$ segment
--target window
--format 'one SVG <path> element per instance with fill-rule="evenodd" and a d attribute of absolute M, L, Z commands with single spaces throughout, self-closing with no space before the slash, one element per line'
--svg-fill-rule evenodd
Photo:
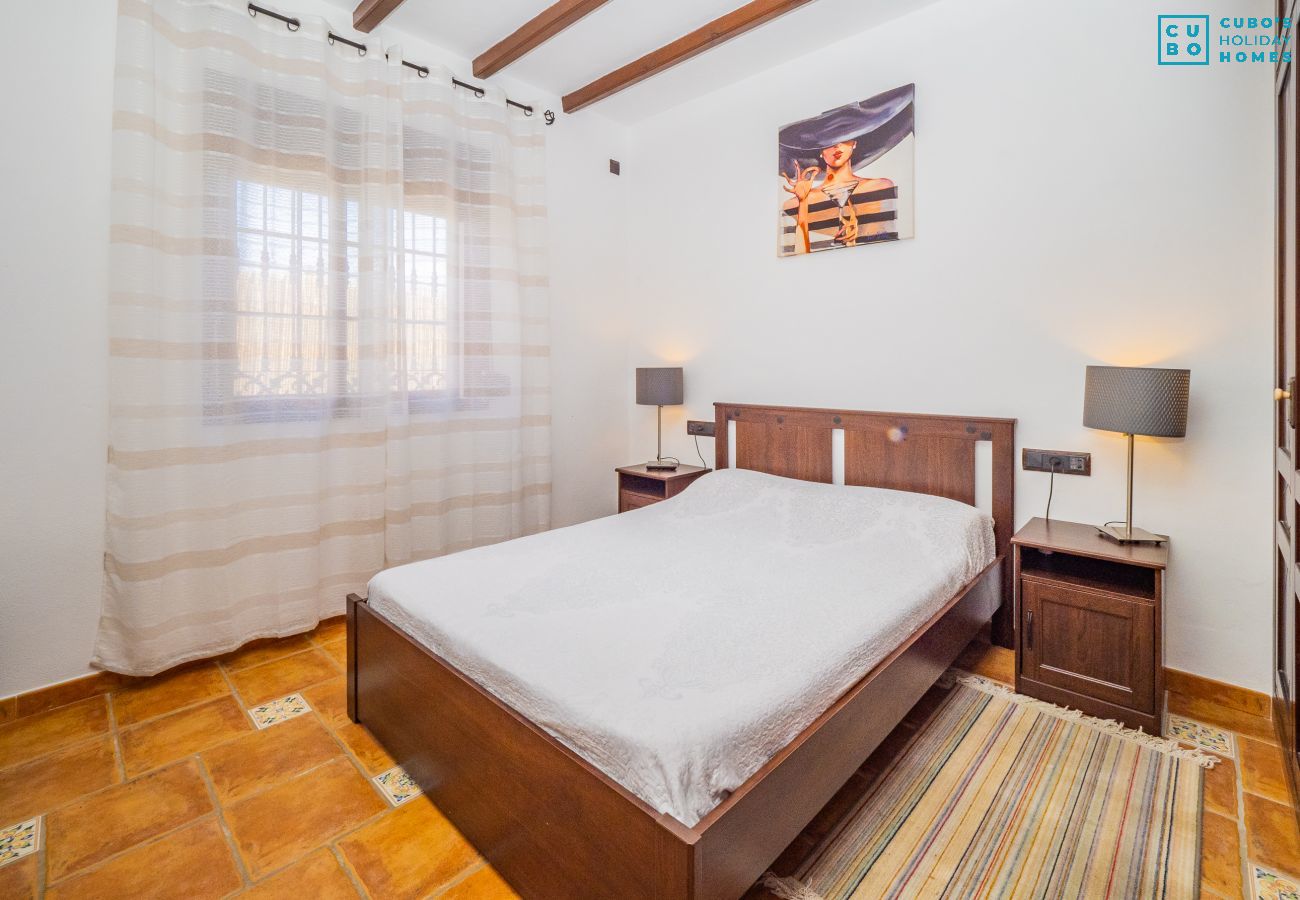
<path fill-rule="evenodd" d="M 239 180 L 236 185 L 235 224 L 238 266 L 234 281 L 233 334 L 235 357 L 228 393 L 242 413 L 271 419 L 316 417 L 327 407 L 336 414 L 353 407 L 366 391 L 360 376 L 361 326 L 358 306 L 359 226 L 357 202 L 284 187 Z M 435 215 L 407 211 L 389 221 L 390 259 L 401 279 L 401 305 L 394 322 L 379 323 L 393 338 L 390 390 L 409 393 L 413 410 L 426 411 L 450 397 L 452 340 L 448 272 L 448 222 Z"/>
<path fill-rule="evenodd" d="M 445 393 L 448 388 L 450 351 L 448 281 L 448 241 L 447 220 L 423 213 L 405 212 L 403 216 L 403 273 L 405 284 L 402 320 L 406 368 L 406 390 L 412 394 L 428 396 Z"/>
<path fill-rule="evenodd" d="M 235 283 L 234 332 L 236 363 L 231 390 L 232 398 L 320 398 L 357 392 L 356 325 L 356 203 L 340 203 L 343 222 L 334 222 L 329 197 L 292 189 L 242 181 L 236 187 L 236 219 L 238 267 Z M 337 266 L 332 254 L 341 250 L 347 266 Z"/>
<path fill-rule="evenodd" d="M 405 394 L 412 412 L 486 408 L 493 398 L 510 396 L 511 376 L 498 370 L 491 349 L 495 330 L 492 210 L 457 198 L 462 194 L 491 196 L 497 167 L 490 135 L 483 146 L 428 130 L 406 127 L 402 134 L 403 209 L 390 211 L 362 202 L 354 182 L 304 166 L 252 177 L 245 158 L 215 150 L 205 158 L 205 194 L 223 200 L 209 207 L 219 233 L 232 239 L 236 249 L 205 259 L 205 340 L 209 346 L 203 397 L 206 415 L 255 422 L 322 419 L 389 402 L 393 394 Z M 360 112 L 272 85 L 249 83 L 227 71 L 206 70 L 205 131 L 241 139 L 233 127 L 243 115 L 234 98 L 246 98 L 260 112 L 256 121 L 286 125 L 256 137 L 287 157 L 319 157 L 322 135 L 344 136 L 330 145 L 330 165 L 346 171 L 362 171 L 365 123 Z M 384 258 L 383 272 L 370 271 L 369 255 Z M 459 264 L 452 282 L 452 254 Z"/>

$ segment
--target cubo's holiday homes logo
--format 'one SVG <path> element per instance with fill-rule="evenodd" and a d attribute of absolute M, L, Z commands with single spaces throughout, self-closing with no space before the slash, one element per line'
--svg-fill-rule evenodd
<path fill-rule="evenodd" d="M 1213 23 L 1216 33 L 1212 38 L 1210 17 L 1206 15 L 1158 15 L 1158 64 L 1165 66 L 1208 66 L 1212 58 L 1221 63 L 1274 63 L 1291 61 L 1291 20 L 1287 18 L 1259 17 L 1223 17 Z"/>
<path fill-rule="evenodd" d="M 1209 17 L 1205 15 L 1160 15 L 1158 19 L 1159 40 L 1158 65 L 1209 65 L 1209 54 L 1207 46 L 1209 30 Z"/>

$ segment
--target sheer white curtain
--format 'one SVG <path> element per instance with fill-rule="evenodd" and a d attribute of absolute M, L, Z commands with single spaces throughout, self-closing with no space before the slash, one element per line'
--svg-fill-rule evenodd
<path fill-rule="evenodd" d="M 550 475 L 543 140 L 539 118 L 525 116 L 492 90 L 482 99 L 452 85 L 446 70 L 423 77 L 374 45 L 366 55 L 327 40 L 327 23 L 305 19 L 297 32 L 228 0 L 119 0 L 115 97 L 110 316 L 110 449 L 105 593 L 95 663 L 110 670 L 145 675 L 261 637 L 298 632 L 343 609 L 343 597 L 388 566 L 543 530 L 549 525 Z"/>

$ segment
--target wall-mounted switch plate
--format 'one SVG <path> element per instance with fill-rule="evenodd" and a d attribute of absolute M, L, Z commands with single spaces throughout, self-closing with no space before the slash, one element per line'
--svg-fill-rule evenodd
<path fill-rule="evenodd" d="M 714 437 L 716 424 L 712 421 L 687 420 L 687 435 L 696 436 Z"/>
<path fill-rule="evenodd" d="M 1055 472 L 1061 474 L 1091 476 L 1091 454 L 1085 452 L 1044 450 L 1025 448 L 1022 451 L 1022 468 L 1027 471 Z"/>

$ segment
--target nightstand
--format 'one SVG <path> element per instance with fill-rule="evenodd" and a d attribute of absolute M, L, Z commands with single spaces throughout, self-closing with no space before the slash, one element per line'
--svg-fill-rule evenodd
<path fill-rule="evenodd" d="M 1162 610 L 1168 545 L 1118 545 L 1101 537 L 1094 526 L 1034 518 L 1012 538 L 1017 619 L 1016 638 L 1016 692 L 1126 724 L 1156 735 L 1161 734 L 1164 681 L 1162 638 Z"/>
<path fill-rule="evenodd" d="M 649 505 L 674 496 L 683 490 L 696 479 L 712 470 L 708 468 L 685 465 L 679 465 L 675 471 L 649 471 L 644 464 L 617 468 L 618 490 L 618 513 Z"/>

